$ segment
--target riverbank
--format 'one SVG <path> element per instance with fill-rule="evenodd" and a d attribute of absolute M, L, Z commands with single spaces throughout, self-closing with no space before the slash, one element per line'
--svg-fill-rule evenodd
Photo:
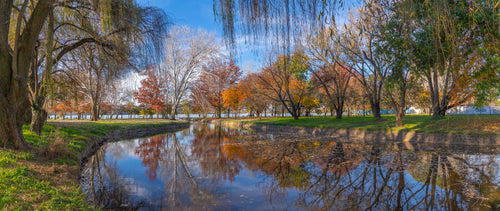
<path fill-rule="evenodd" d="M 427 143 L 449 145 L 454 145 L 458 144 L 465 145 L 483 146 L 500 145 L 500 115 L 484 116 L 450 116 L 440 119 L 433 119 L 429 116 L 417 115 L 409 115 L 404 119 L 405 127 L 393 127 L 395 124 L 394 116 L 383 116 L 382 122 L 372 117 L 345 117 L 339 120 L 332 117 L 303 117 L 297 121 L 291 118 L 233 119 L 208 119 L 203 121 L 208 122 L 219 123 L 223 126 L 273 134 L 286 135 L 292 137 L 310 138 L 319 139 L 343 139 L 360 143 L 378 141 L 384 141 L 393 142 L 397 141 L 423 144 Z"/>
<path fill-rule="evenodd" d="M 33 148 L 26 152 L 7 149 L 0 149 L 0 207 L 9 210 L 14 209 L 25 210 L 40 209 L 57 210 L 92 209 L 86 202 L 79 186 L 80 164 L 106 141 L 111 141 L 179 130 L 189 127 L 189 121 L 173 121 L 157 119 L 142 119 L 140 120 L 114 120 L 93 122 L 87 121 L 49 121 L 44 128 L 41 137 L 28 131 L 28 127 L 23 128 L 26 141 L 32 144 Z"/>
<path fill-rule="evenodd" d="M 269 125 L 296 126 L 302 127 L 325 128 L 347 128 L 374 131 L 379 130 L 396 132 L 401 131 L 423 133 L 436 133 L 455 134 L 478 135 L 500 135 L 500 115 L 448 115 L 443 118 L 435 119 L 428 115 L 406 115 L 403 119 L 404 127 L 395 127 L 395 115 L 382 115 L 382 122 L 371 116 L 359 116 L 343 117 L 343 119 L 336 119 L 333 117 L 303 117 L 296 121 L 291 118 L 267 118 L 259 120 L 255 119 L 247 121 L 251 123 Z"/>

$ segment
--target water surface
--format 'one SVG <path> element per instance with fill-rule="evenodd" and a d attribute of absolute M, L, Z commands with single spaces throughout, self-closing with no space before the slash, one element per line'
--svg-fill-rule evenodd
<path fill-rule="evenodd" d="M 417 147 L 399 143 L 356 144 L 345 140 L 303 140 L 242 131 L 204 124 L 196 124 L 183 131 L 144 138 L 106 144 L 90 158 L 82 173 L 82 186 L 88 201 L 104 208 L 116 209 L 209 210 L 361 210 L 369 209 L 380 210 L 464 210 L 486 210 L 500 207 L 500 150 L 494 147 L 484 148 L 461 146 L 455 148 L 425 145 Z"/>

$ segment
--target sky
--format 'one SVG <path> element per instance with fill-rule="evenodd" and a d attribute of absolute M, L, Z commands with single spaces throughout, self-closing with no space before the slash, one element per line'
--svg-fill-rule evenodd
<path fill-rule="evenodd" d="M 203 29 L 209 32 L 215 32 L 217 38 L 221 40 L 223 36 L 221 24 L 217 23 L 213 12 L 213 0 L 139 0 L 144 5 L 157 7 L 164 10 L 169 17 L 170 22 L 177 25 L 184 25 L 194 29 Z M 250 72 L 257 72 L 260 67 L 262 67 L 260 55 L 257 55 L 249 49 L 250 47 L 242 43 L 237 46 L 239 52 L 235 59 L 240 67 L 245 73 Z"/>
<path fill-rule="evenodd" d="M 169 17 L 169 21 L 174 24 L 187 26 L 193 29 L 203 29 L 209 32 L 215 32 L 218 39 L 222 40 L 222 25 L 216 22 L 213 10 L 213 0 L 139 0 L 140 3 L 146 6 L 153 6 L 164 10 Z M 236 41 L 237 54 L 235 58 L 237 63 L 245 74 L 251 72 L 258 72 L 263 66 L 263 57 L 259 51 L 254 51 L 255 48 L 249 44 L 245 44 L 242 39 L 237 38 Z M 336 18 L 338 22 L 337 24 L 342 25 L 346 18 L 347 11 L 349 8 L 358 7 L 362 1 L 347 1 L 344 8 L 340 9 L 339 13 Z"/>

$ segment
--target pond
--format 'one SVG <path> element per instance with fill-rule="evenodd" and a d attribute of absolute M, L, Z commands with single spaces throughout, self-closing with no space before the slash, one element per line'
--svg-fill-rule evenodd
<path fill-rule="evenodd" d="M 428 145 L 413 147 L 400 143 L 387 143 L 359 144 L 345 140 L 306 140 L 262 134 L 205 124 L 192 124 L 189 129 L 173 133 L 106 144 L 89 159 L 82 173 L 82 187 L 87 201 L 103 208 L 116 209 L 209 210 L 362 210 L 366 209 L 383 210 L 464 210 L 486 210 L 500 207 L 500 149 L 493 147 L 483 148 L 462 146 L 455 149 Z"/>

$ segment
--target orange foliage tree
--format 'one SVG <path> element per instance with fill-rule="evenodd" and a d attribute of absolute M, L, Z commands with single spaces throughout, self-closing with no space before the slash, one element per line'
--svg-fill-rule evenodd
<path fill-rule="evenodd" d="M 237 116 L 237 112 L 240 108 L 240 106 L 243 101 L 246 97 L 245 93 L 238 84 L 233 86 L 232 86 L 222 92 L 223 103 L 225 108 L 226 107 L 231 109 L 236 112 L 235 113 L 235 119 Z"/>
<path fill-rule="evenodd" d="M 265 91 L 262 87 L 262 85 L 258 75 L 254 73 L 248 75 L 238 83 L 238 88 L 242 93 L 243 98 L 241 102 L 241 107 L 246 107 L 251 114 L 255 113 L 258 117 L 266 109 L 268 104 L 269 104 L 268 100 L 263 93 Z"/>

